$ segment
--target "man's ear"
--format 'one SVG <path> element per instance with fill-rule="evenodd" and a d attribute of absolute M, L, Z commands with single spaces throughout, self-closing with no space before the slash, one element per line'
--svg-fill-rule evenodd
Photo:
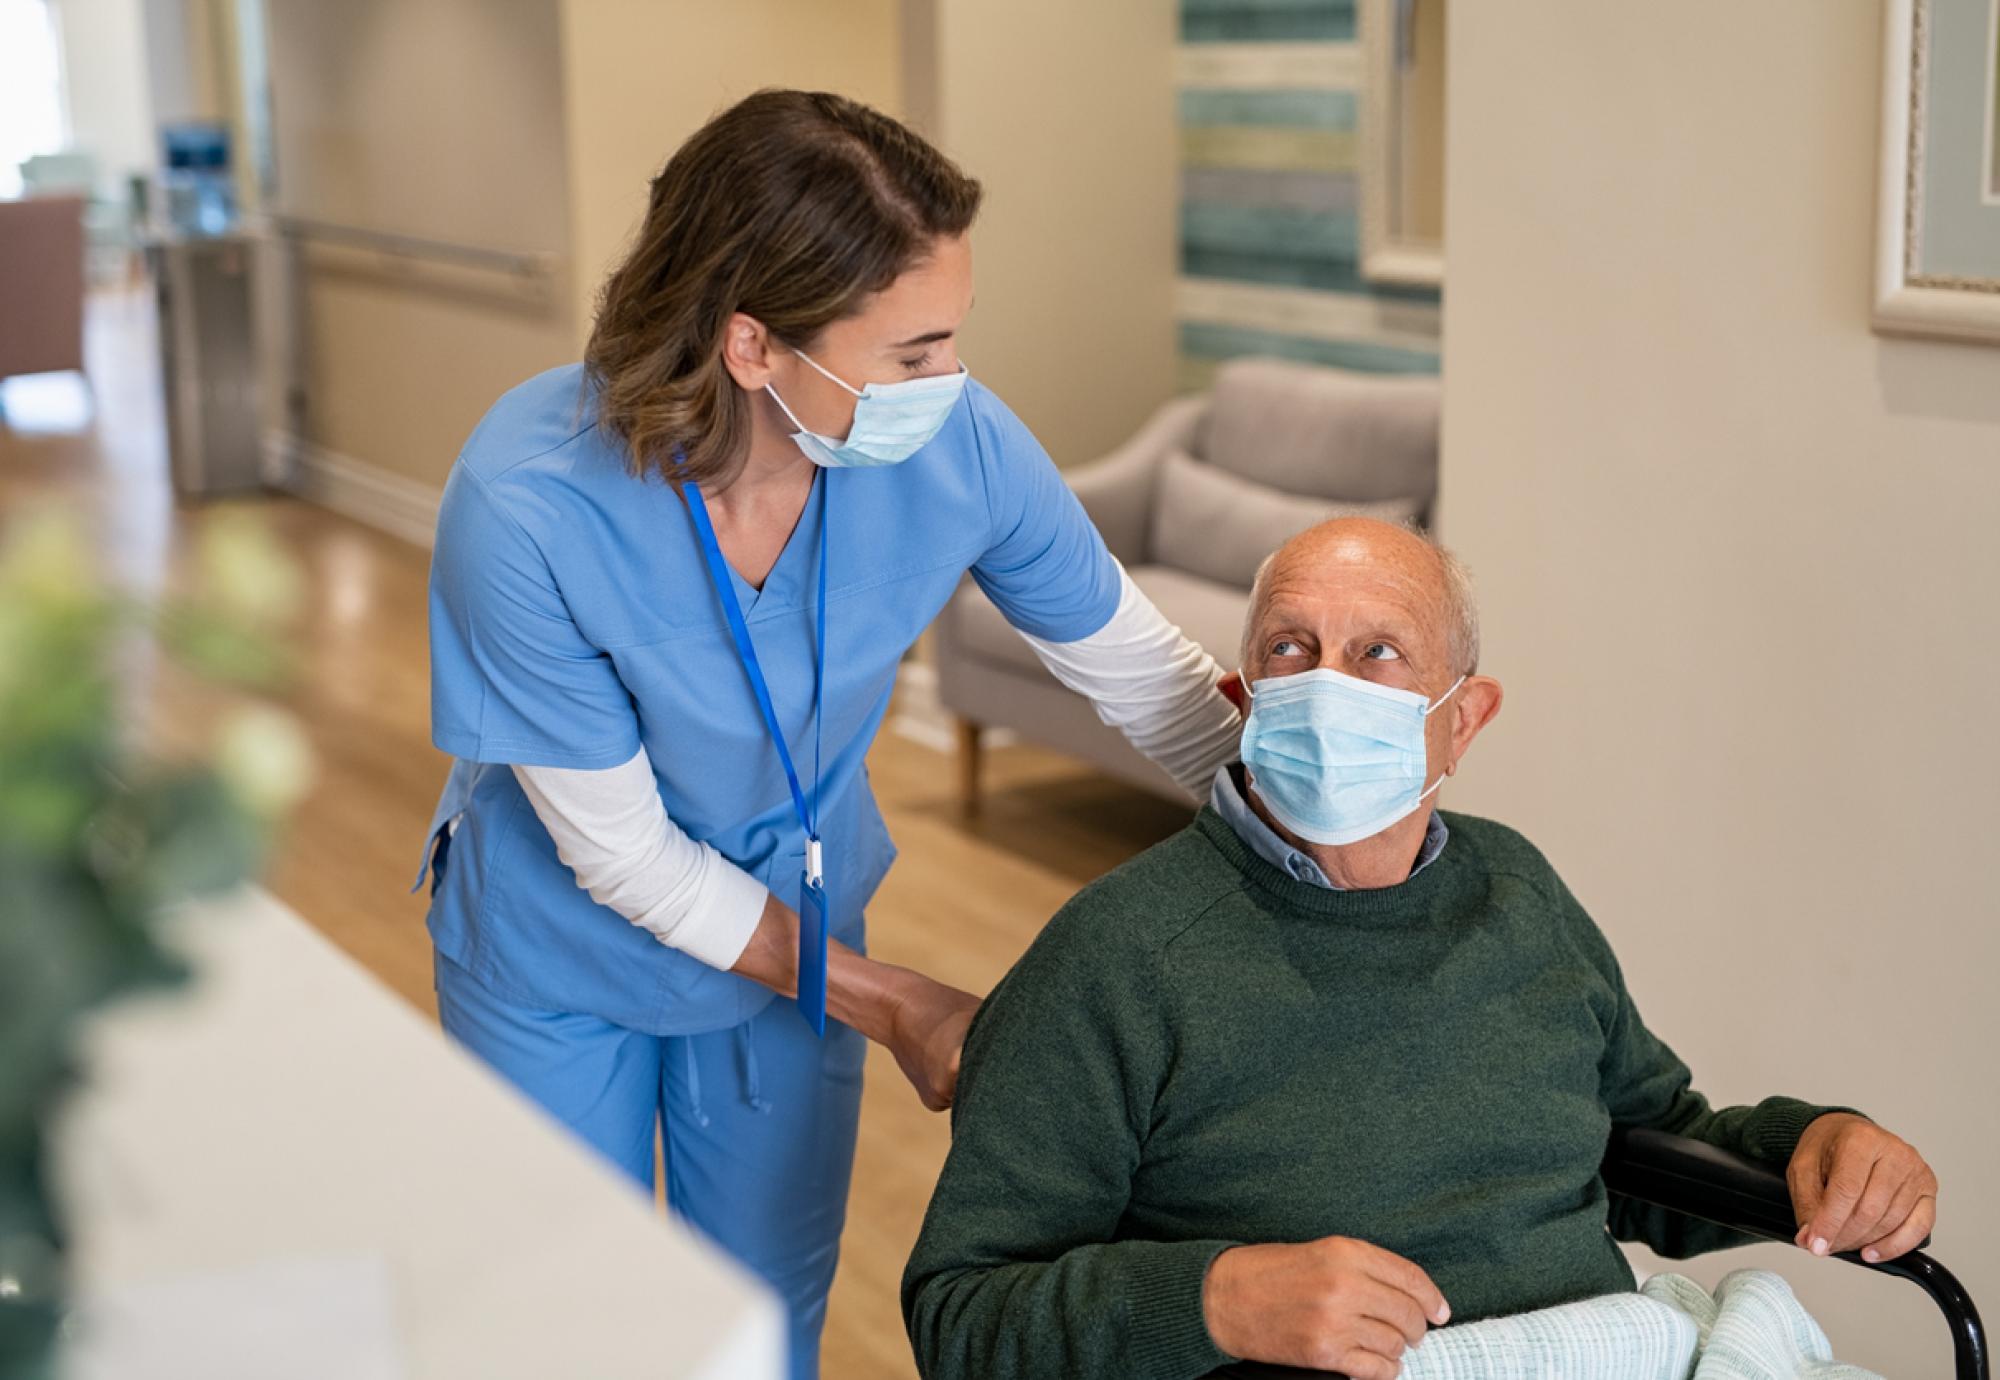
<path fill-rule="evenodd" d="M 766 327 L 754 317 L 738 312 L 731 315 L 725 327 L 722 355 L 723 364 L 739 387 L 749 392 L 759 392 L 772 379 L 772 344 Z"/>
<path fill-rule="evenodd" d="M 1500 712 L 1503 696 L 1501 684 L 1495 678 L 1484 676 L 1471 676 L 1462 686 L 1456 699 L 1457 711 L 1453 722 L 1450 763 L 1446 769 L 1447 774 L 1455 774 L 1456 768 L 1474 738 Z"/>
<path fill-rule="evenodd" d="M 1247 714 L 1247 697 L 1240 671 L 1229 671 L 1223 675 L 1217 684 L 1217 689 L 1242 713 Z"/>

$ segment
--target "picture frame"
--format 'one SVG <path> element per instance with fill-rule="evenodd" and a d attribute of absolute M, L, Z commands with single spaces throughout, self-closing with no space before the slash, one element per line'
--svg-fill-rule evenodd
<path fill-rule="evenodd" d="M 1880 171 L 1873 321 L 1877 332 L 2000 343 L 2000 0 L 1886 0 Z"/>
<path fill-rule="evenodd" d="M 1427 157 L 1414 146 L 1433 142 L 1412 139 L 1414 105 L 1435 124 L 1442 114 L 1442 35 L 1446 0 L 1361 0 L 1356 10 L 1364 76 L 1359 154 L 1359 271 L 1368 282 L 1388 287 L 1441 289 L 1444 277 L 1444 249 L 1439 235 L 1422 233 L 1413 223 L 1412 202 L 1425 197 L 1442 202 L 1442 143 L 1435 143 Z M 1427 63 L 1422 84 L 1410 78 L 1419 31 L 1425 41 Z"/>

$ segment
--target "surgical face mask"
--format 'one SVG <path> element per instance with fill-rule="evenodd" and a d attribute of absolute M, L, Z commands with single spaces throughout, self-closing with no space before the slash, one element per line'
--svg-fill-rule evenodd
<path fill-rule="evenodd" d="M 874 467 L 900 463 L 928 443 L 940 430 L 962 394 L 969 374 L 962 364 L 956 374 L 920 378 L 889 384 L 869 383 L 857 390 L 800 351 L 793 353 L 858 399 L 854 420 L 844 442 L 807 430 L 770 384 L 766 388 L 796 429 L 792 439 L 810 460 L 823 467 Z"/>
<path fill-rule="evenodd" d="M 1322 668 L 1252 683 L 1250 709 L 1242 735 L 1242 759 L 1271 815 L 1302 839 L 1325 845 L 1347 844 L 1377 834 L 1414 812 L 1444 781 L 1426 784 L 1425 720 L 1465 682 L 1464 675 L 1433 703 L 1421 695 Z"/>

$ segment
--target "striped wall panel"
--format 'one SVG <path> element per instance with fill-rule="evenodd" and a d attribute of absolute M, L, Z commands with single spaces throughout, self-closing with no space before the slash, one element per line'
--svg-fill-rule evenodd
<path fill-rule="evenodd" d="M 1372 371 L 1435 372 L 1438 366 L 1440 296 L 1433 290 L 1376 287 L 1360 278 L 1356 138 L 1364 67 L 1356 40 L 1354 0 L 1181 0 L 1177 75 L 1181 153 L 1180 274 L 1177 312 L 1184 388 L 1203 388 L 1220 361 L 1244 353 L 1270 354 Z"/>

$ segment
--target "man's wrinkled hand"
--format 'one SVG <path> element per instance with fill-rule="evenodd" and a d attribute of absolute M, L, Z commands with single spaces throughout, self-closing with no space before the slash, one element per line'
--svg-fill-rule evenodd
<path fill-rule="evenodd" d="M 1340 1372 L 1356 1380 L 1393 1380 L 1400 1372 L 1403 1351 L 1422 1342 L 1429 1325 L 1443 1325 L 1451 1316 L 1446 1301 L 1426 1273 L 1411 1261 L 1370 1243 L 1345 1237 L 1329 1237 L 1302 1243 L 1235 1246 L 1220 1253 L 1211 1264 L 1203 1284 L 1203 1316 L 1216 1347 L 1238 1359 Z"/>
<path fill-rule="evenodd" d="M 1828 1113 L 1809 1123 L 1785 1171 L 1800 1229 L 1794 1242 L 1818 1255 L 1857 1251 L 1870 1263 L 1897 1257 L 1918 1246 L 1935 1224 L 1938 1181 L 1929 1166 L 1911 1145 L 1865 1118 L 1846 1113 Z"/>

